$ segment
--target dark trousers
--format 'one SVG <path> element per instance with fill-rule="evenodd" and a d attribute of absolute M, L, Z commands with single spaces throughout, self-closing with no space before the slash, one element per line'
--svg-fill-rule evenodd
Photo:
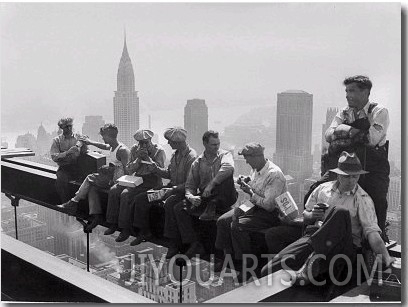
<path fill-rule="evenodd" d="M 302 227 L 296 226 L 281 225 L 270 228 L 265 235 L 265 239 L 268 249 L 269 254 L 277 254 L 290 244 L 294 242 L 302 237 Z"/>
<path fill-rule="evenodd" d="M 277 210 L 269 212 L 259 207 L 255 207 L 246 213 L 239 209 L 233 209 L 237 215 L 232 221 L 230 230 L 231 232 L 231 239 L 235 257 L 236 260 L 242 259 L 244 254 L 252 254 L 251 241 L 250 232 L 258 232 L 280 224 Z"/>
<path fill-rule="evenodd" d="M 57 171 L 56 174 L 56 179 L 55 186 L 58 194 L 62 203 L 64 203 L 70 200 L 71 198 L 70 191 L 69 182 L 73 180 L 79 179 L 79 172 L 76 164 L 72 165 L 70 165 L 60 166 Z"/>
<path fill-rule="evenodd" d="M 387 201 L 387 195 L 390 181 L 389 177 L 390 171 L 390 167 L 384 147 L 378 148 L 366 148 L 365 170 L 369 171 L 369 174 L 361 175 L 359 180 L 359 184 L 370 196 L 373 200 L 378 221 L 378 224 L 381 230 L 384 231 L 387 213 L 388 204 Z"/>
<path fill-rule="evenodd" d="M 167 198 L 164 202 L 160 200 L 159 201 L 151 202 L 148 201 L 147 193 L 141 193 L 135 197 L 134 201 L 134 213 L 133 226 L 134 226 L 140 229 L 140 233 L 150 233 L 150 211 L 153 206 L 163 206 L 164 208 L 173 208 L 175 204 L 181 202 L 184 198 L 184 193 L 179 193 L 171 196 Z M 167 210 L 165 209 L 166 217 L 166 221 L 172 217 L 167 216 Z M 166 230 L 166 222 L 165 224 L 165 232 Z"/>
<path fill-rule="evenodd" d="M 262 268 L 261 276 L 264 276 L 282 269 L 282 261 L 285 259 L 286 266 L 294 270 L 299 270 L 312 252 L 326 256 L 326 266 L 336 254 L 342 254 L 347 255 L 351 259 L 355 259 L 355 247 L 353 246 L 350 215 L 348 210 L 333 206 L 329 211 L 323 222 L 322 226 L 317 230 L 306 228 L 305 235 L 285 248 Z"/>
<path fill-rule="evenodd" d="M 174 205 L 173 209 L 176 223 L 177 227 L 170 226 L 167 233 L 167 237 L 177 240 L 180 239 L 182 244 L 190 244 L 198 240 L 198 237 L 195 230 L 193 225 L 194 221 L 193 216 L 197 217 L 201 215 L 204 211 L 209 201 L 210 202 L 214 202 L 216 209 L 216 214 L 222 214 L 226 212 L 229 208 L 229 206 L 226 206 L 225 200 L 216 196 L 210 200 L 206 201 L 203 200 L 200 206 L 191 209 L 191 204 L 186 200 L 178 203 Z M 171 228 L 172 233 L 168 233 Z"/>
<path fill-rule="evenodd" d="M 175 213 L 174 207 L 178 204 L 183 202 L 184 198 L 184 193 L 179 193 L 169 197 L 165 202 L 164 205 L 165 213 L 164 236 L 168 238 L 173 239 L 178 242 L 181 242 L 181 239 L 180 234 L 178 229 L 177 220 Z"/>
<path fill-rule="evenodd" d="M 111 224 L 116 225 L 123 229 L 130 229 L 132 225 L 134 213 L 134 204 L 133 199 L 139 194 L 146 192 L 149 188 L 142 185 L 134 188 L 125 187 L 115 184 L 110 190 L 108 196 L 108 202 L 106 216 L 106 221 Z"/>

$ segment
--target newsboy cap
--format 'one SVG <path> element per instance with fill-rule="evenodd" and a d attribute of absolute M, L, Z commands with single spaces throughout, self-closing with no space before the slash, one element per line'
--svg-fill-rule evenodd
<path fill-rule="evenodd" d="M 257 143 L 249 143 L 244 146 L 244 148 L 239 152 L 238 153 L 239 155 L 250 156 L 259 156 L 264 154 L 264 149 L 265 149 L 261 144 Z"/>
<path fill-rule="evenodd" d="M 175 127 L 171 128 L 167 128 L 164 133 L 164 137 L 168 140 L 175 142 L 182 142 L 186 140 L 187 136 L 187 131 L 184 129 L 180 127 Z"/>
<path fill-rule="evenodd" d="M 340 156 L 338 162 L 338 167 L 334 169 L 332 169 L 329 171 L 342 175 L 354 175 L 367 174 L 368 172 L 363 170 L 362 167 L 360 160 L 358 158 L 355 153 L 351 153 L 351 154 L 346 151 L 343 151 Z"/>
<path fill-rule="evenodd" d="M 151 130 L 145 129 L 140 129 L 139 131 L 138 129 L 134 135 L 134 139 L 137 141 L 139 141 L 147 139 L 151 139 L 154 135 L 154 134 Z"/>

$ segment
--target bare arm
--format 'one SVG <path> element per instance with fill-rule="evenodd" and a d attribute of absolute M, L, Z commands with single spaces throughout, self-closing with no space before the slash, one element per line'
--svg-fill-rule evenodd
<path fill-rule="evenodd" d="M 232 154 L 229 152 L 225 154 L 224 154 L 222 158 L 221 159 L 221 165 L 219 170 L 212 180 L 209 183 L 206 188 L 206 189 L 211 190 L 215 187 L 214 186 L 219 184 L 224 181 L 228 177 L 233 175 L 234 171 L 234 163 Z"/>
<path fill-rule="evenodd" d="M 188 200 L 191 196 L 195 196 L 197 193 L 197 191 L 199 184 L 197 177 L 198 179 L 198 163 L 193 163 L 190 169 L 190 171 L 185 184 L 185 195 Z"/>
<path fill-rule="evenodd" d="M 383 256 L 382 257 L 382 261 L 385 265 L 387 267 L 395 260 L 394 258 L 390 256 L 380 235 L 379 232 L 372 232 L 367 235 L 367 237 L 368 241 L 371 248 L 375 254 Z"/>
<path fill-rule="evenodd" d="M 123 148 L 123 147 L 119 149 L 117 153 L 117 157 L 120 161 L 122 164 L 125 174 L 128 174 L 126 169 L 126 165 L 128 164 L 130 156 L 130 152 L 128 148 Z"/>
<path fill-rule="evenodd" d="M 110 148 L 110 145 L 103 143 L 102 143 L 95 141 L 89 139 L 88 137 L 85 136 L 80 138 L 80 140 L 84 142 L 84 143 L 88 145 L 92 145 L 100 149 L 107 150 L 111 149 Z"/>

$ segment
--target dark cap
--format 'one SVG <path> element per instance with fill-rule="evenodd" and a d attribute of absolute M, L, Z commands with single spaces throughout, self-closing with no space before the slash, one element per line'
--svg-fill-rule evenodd
<path fill-rule="evenodd" d="M 186 141 L 187 135 L 187 131 L 184 129 L 180 127 L 175 127 L 171 128 L 168 128 L 164 133 L 164 137 L 168 140 L 175 142 L 181 142 Z"/>
<path fill-rule="evenodd" d="M 339 160 L 338 161 L 338 167 L 329 171 L 342 175 L 354 175 L 367 174 L 368 172 L 363 170 L 362 167 L 360 160 L 358 158 L 355 153 L 351 153 L 351 154 L 346 151 L 343 151 L 340 156 Z"/>
<path fill-rule="evenodd" d="M 138 129 L 134 135 L 134 139 L 137 141 L 139 141 L 147 139 L 151 139 L 154 135 L 154 134 L 151 130 L 145 129 L 140 129 L 139 131 Z"/>
<path fill-rule="evenodd" d="M 264 149 L 265 149 L 261 144 L 257 143 L 249 143 L 244 146 L 244 148 L 239 152 L 238 153 L 239 155 L 250 156 L 260 156 L 264 154 Z"/>

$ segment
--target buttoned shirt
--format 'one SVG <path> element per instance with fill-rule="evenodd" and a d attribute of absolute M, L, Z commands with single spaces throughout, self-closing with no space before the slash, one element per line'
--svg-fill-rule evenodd
<path fill-rule="evenodd" d="M 170 179 L 170 186 L 177 186 L 176 190 L 180 191 L 184 191 L 185 187 L 185 183 L 187 179 L 192 164 L 197 156 L 196 151 L 192 148 L 188 146 L 182 151 L 176 150 L 173 154 L 171 158 L 170 163 L 168 167 L 168 177 L 166 177 Z"/>
<path fill-rule="evenodd" d="M 356 120 L 362 118 L 368 118 L 370 125 L 368 136 L 369 144 L 367 145 L 374 147 L 377 145 L 382 147 L 386 141 L 386 136 L 390 121 L 388 111 L 386 108 L 379 105 L 377 105 L 372 109 L 371 113 L 367 113 L 371 102 L 368 102 L 364 107 L 364 108 L 356 112 L 355 113 L 355 109 L 348 106 L 342 109 L 337 113 L 328 129 L 325 134 L 325 138 L 329 143 L 335 139 L 335 131 L 338 126 L 342 124 L 348 124 L 352 123 Z"/>
<path fill-rule="evenodd" d="M 340 182 L 336 181 L 327 182 L 320 185 L 312 192 L 305 206 L 305 210 L 311 211 L 316 203 L 326 203 L 330 206 L 334 206 L 346 208 L 350 212 L 353 244 L 360 248 L 362 238 L 367 238 L 368 234 L 375 232 L 381 232 L 381 231 L 377 223 L 377 217 L 375 211 L 374 204 L 370 196 L 357 184 L 353 190 L 341 193 L 338 188 Z M 334 228 L 333 231 L 337 231 Z M 326 210 L 326 215 L 328 211 Z"/>
<path fill-rule="evenodd" d="M 267 160 L 265 165 L 260 171 L 252 170 L 250 174 L 251 180 L 248 184 L 251 188 L 254 194 L 251 196 L 250 201 L 254 204 L 270 212 L 274 211 L 276 204 L 275 198 L 287 191 L 287 187 L 286 180 L 283 173 L 279 167 L 269 160 Z"/>
<path fill-rule="evenodd" d="M 185 186 L 186 190 L 186 196 L 197 195 L 197 188 L 202 193 L 206 187 L 211 181 L 215 184 L 219 184 L 224 181 L 227 177 L 232 176 L 234 171 L 234 162 L 232 154 L 230 152 L 220 149 L 214 159 L 208 159 L 204 153 L 199 156 L 192 164 Z"/>
<path fill-rule="evenodd" d="M 77 142 L 80 135 L 71 133 L 73 134 L 66 136 L 61 134 L 54 138 L 51 146 L 50 153 L 52 160 L 60 166 L 68 165 L 76 162 L 77 158 L 73 153 L 67 152 L 69 149 L 76 145 Z M 82 150 L 87 150 L 85 145 L 81 149 Z"/>

